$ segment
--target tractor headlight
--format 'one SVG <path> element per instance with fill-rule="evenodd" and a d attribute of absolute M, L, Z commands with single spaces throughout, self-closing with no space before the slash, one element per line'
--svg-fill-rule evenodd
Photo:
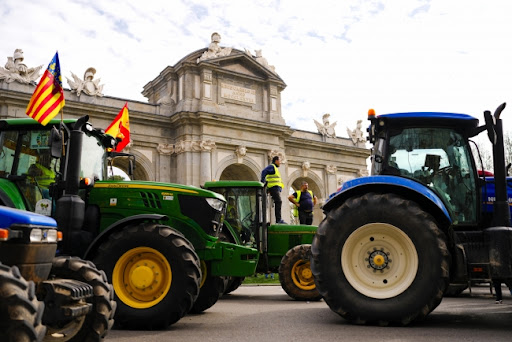
<path fill-rule="evenodd" d="M 46 241 L 49 242 L 56 242 L 58 241 L 58 237 L 57 230 L 53 229 L 49 229 L 47 232 Z"/>
<path fill-rule="evenodd" d="M 41 241 L 43 237 L 43 233 L 41 229 L 31 229 L 30 236 L 30 242 L 41 242 Z"/>
<path fill-rule="evenodd" d="M 206 198 L 207 203 L 214 209 L 220 212 L 223 211 L 225 202 L 219 199 L 215 198 Z"/>

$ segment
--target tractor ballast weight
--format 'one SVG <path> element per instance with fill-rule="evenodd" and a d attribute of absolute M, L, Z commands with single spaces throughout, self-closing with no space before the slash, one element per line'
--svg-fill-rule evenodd
<path fill-rule="evenodd" d="M 372 109 L 369 113 L 369 141 L 373 144 L 371 176 L 358 178 L 344 183 L 340 189 L 330 197 L 323 207 L 326 216 L 319 226 L 312 245 L 311 265 L 318 289 L 331 309 L 349 321 L 360 324 L 394 324 L 405 325 L 422 319 L 438 306 L 444 295 L 452 294 L 452 283 L 461 291 L 475 283 L 497 281 L 512 284 L 512 229 L 510 225 L 510 201 L 512 190 L 506 177 L 502 124 L 500 116 L 505 104 L 496 109 L 493 117 L 489 111 L 484 112 L 485 125 L 478 127 L 478 119 L 466 114 L 424 112 L 387 114 L 376 116 Z M 477 171 L 477 165 L 470 147 L 470 139 L 485 130 L 493 146 L 494 178 Z"/>

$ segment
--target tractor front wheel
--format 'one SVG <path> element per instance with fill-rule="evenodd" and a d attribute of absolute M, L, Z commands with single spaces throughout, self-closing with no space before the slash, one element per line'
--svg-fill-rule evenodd
<path fill-rule="evenodd" d="M 449 274 L 449 254 L 444 233 L 439 229 L 433 217 L 419 207 L 416 203 L 394 194 L 383 194 L 369 193 L 361 196 L 350 198 L 340 206 L 328 212 L 318 229 L 312 244 L 312 269 L 319 292 L 332 310 L 353 323 L 362 324 L 366 323 L 383 325 L 392 324 L 406 325 L 413 321 L 422 319 L 437 307 L 448 284 Z"/>
<path fill-rule="evenodd" d="M 282 287 L 289 296 L 297 300 L 315 301 L 322 299 L 315 285 L 313 275 L 311 271 L 309 258 L 311 253 L 311 245 L 307 244 L 296 246 L 289 250 L 282 259 L 279 268 L 279 278 Z"/>
<path fill-rule="evenodd" d="M 112 233 L 105 242 L 101 244 L 94 258 L 94 262 L 98 268 L 104 270 L 114 287 L 116 300 L 118 305 L 115 317 L 116 323 L 131 329 L 160 329 L 176 322 L 184 316 L 191 308 L 198 295 L 201 276 L 199 265 L 199 259 L 192 244 L 179 232 L 167 226 L 156 223 L 147 222 L 127 226 L 120 230 Z"/>
<path fill-rule="evenodd" d="M 31 281 L 26 281 L 21 275 L 19 270 L 16 266 L 12 267 L 0 264 L 0 341 L 42 341 L 45 335 L 46 328 L 42 323 L 42 319 L 44 308 L 44 303 L 37 300 L 35 292 L 35 284 Z"/>
<path fill-rule="evenodd" d="M 86 300 L 92 304 L 92 311 L 88 313 L 84 320 L 74 319 L 67 322 L 52 322 L 47 324 L 48 330 L 45 340 L 52 341 L 99 341 L 107 335 L 108 331 L 112 328 L 114 321 L 114 315 L 116 308 L 116 303 L 114 300 L 114 293 L 111 283 L 109 285 L 105 272 L 98 270 L 92 262 L 75 257 L 69 257 L 61 256 L 53 259 L 50 275 L 56 278 L 77 280 L 88 284 L 93 287 L 93 298 Z"/>

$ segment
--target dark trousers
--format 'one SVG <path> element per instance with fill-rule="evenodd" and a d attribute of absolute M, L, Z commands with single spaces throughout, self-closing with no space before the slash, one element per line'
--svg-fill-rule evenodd
<path fill-rule="evenodd" d="M 499 280 L 493 280 L 493 283 L 496 295 L 496 299 L 497 301 L 502 300 L 502 294 L 501 283 L 503 283 Z"/>
<path fill-rule="evenodd" d="M 275 206 L 275 216 L 276 222 L 278 222 L 282 220 L 281 213 L 282 202 L 280 194 L 282 189 L 278 186 L 274 186 L 268 190 L 274 202 Z"/>
<path fill-rule="evenodd" d="M 304 225 L 312 225 L 313 219 L 313 212 L 307 212 L 301 211 L 299 210 L 298 212 L 300 225 L 301 224 Z"/>

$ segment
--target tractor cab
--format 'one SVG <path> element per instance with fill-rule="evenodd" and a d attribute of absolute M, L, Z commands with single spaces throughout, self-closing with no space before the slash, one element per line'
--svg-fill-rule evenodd
<path fill-rule="evenodd" d="M 476 224 L 478 217 L 479 199 L 478 178 L 475 166 L 473 162 L 471 149 L 468 142 L 468 132 L 475 128 L 478 120 L 467 115 L 457 115 L 458 125 L 453 125 L 455 114 L 436 113 L 435 120 L 432 113 L 404 113 L 382 115 L 372 121 L 373 135 L 369 138 L 374 140 L 374 150 L 372 164 L 372 175 L 391 175 L 411 179 L 426 186 L 434 192 L 444 204 L 455 224 Z"/>
<path fill-rule="evenodd" d="M 205 183 L 203 187 L 223 195 L 227 201 L 227 207 L 225 220 L 232 229 L 234 233 L 232 238 L 239 243 L 253 247 L 258 249 L 262 252 L 260 243 L 265 239 L 266 233 L 262 223 L 266 221 L 266 203 L 263 184 L 256 181 L 216 181 Z"/>

